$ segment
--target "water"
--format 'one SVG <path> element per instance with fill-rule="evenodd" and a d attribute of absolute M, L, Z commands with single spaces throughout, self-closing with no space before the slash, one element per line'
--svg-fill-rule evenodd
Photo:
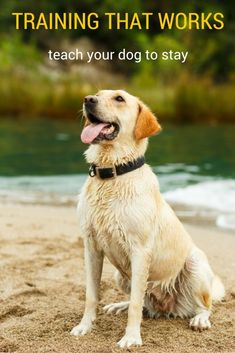
<path fill-rule="evenodd" d="M 159 136 L 151 138 L 146 158 L 159 178 L 161 189 L 167 199 L 176 209 L 181 218 L 197 218 L 210 220 L 214 222 L 220 227 L 231 229 L 235 228 L 235 150 L 234 145 L 235 125 L 220 125 L 216 126 L 198 125 L 178 126 L 166 125 Z M 86 147 L 80 141 L 81 124 L 79 120 L 74 121 L 22 120 L 0 119 L 0 199 L 5 202 L 42 203 L 48 203 L 65 204 L 76 201 L 80 189 L 85 180 L 88 168 L 84 160 L 83 153 Z"/>

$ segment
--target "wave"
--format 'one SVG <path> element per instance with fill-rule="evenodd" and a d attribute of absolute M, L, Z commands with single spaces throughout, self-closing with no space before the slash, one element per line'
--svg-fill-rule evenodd
<path fill-rule="evenodd" d="M 219 227 L 230 229 L 235 229 L 235 180 L 231 179 L 220 179 L 210 176 L 199 175 L 198 166 L 179 164 L 170 164 L 153 168 L 158 176 L 161 189 L 165 198 L 171 205 L 176 206 L 176 210 L 179 217 L 186 219 L 196 219 L 198 216 L 200 219 L 213 221 Z M 9 203 L 17 202 L 29 204 L 52 204 L 63 205 L 76 203 L 78 195 L 87 176 L 86 174 L 76 174 L 74 175 L 38 176 L 0 177 L 0 200 Z"/>
<path fill-rule="evenodd" d="M 77 174 L 75 175 L 40 176 L 30 176 L 8 177 L 0 177 L 0 199 L 5 203 L 9 203 L 18 202 L 26 204 L 52 204 L 63 205 L 77 202 L 77 196 L 79 193 L 86 178 L 86 175 L 81 175 Z"/>
<path fill-rule="evenodd" d="M 228 180 L 218 180 L 201 182 L 194 185 L 187 186 L 183 188 L 178 188 L 174 190 L 170 191 L 164 193 L 165 197 L 168 201 L 185 204 L 186 205 L 208 208 L 214 209 L 223 212 L 235 212 L 235 180 L 230 179 Z"/>
<path fill-rule="evenodd" d="M 209 215 L 215 218 L 215 222 L 217 226 L 228 229 L 235 229 L 235 180 L 231 179 L 224 179 L 222 180 L 213 180 L 200 182 L 196 184 L 178 188 L 164 193 L 165 199 L 170 203 L 176 205 L 182 205 L 187 206 L 195 211 L 195 213 L 200 209 L 200 214 Z"/>

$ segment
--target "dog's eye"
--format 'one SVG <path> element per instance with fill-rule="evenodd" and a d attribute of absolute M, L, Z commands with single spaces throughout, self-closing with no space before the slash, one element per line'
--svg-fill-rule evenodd
<path fill-rule="evenodd" d="M 119 102 L 124 102 L 125 101 L 122 96 L 118 95 L 120 96 L 115 97 L 115 100 Z"/>

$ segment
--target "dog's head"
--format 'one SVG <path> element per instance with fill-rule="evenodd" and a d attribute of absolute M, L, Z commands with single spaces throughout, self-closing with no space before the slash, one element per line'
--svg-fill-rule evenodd
<path fill-rule="evenodd" d="M 112 143 L 117 140 L 130 139 L 140 140 L 153 135 L 160 131 L 161 128 L 156 118 L 150 110 L 137 98 L 122 90 L 103 90 L 94 95 L 84 97 L 83 111 L 85 119 L 85 126 L 82 132 L 81 138 L 83 142 L 88 144 L 101 143 L 103 144 Z"/>

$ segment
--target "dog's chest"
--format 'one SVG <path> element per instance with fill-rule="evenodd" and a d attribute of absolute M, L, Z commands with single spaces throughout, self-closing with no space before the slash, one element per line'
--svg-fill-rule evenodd
<path fill-rule="evenodd" d="M 129 195 L 123 195 L 123 187 L 112 187 L 112 183 L 106 183 L 105 185 L 101 183 L 97 183 L 89 186 L 86 193 L 87 201 L 87 208 L 90 230 L 91 228 L 91 233 L 95 240 L 99 248 L 101 248 L 112 263 L 120 270 L 126 272 L 129 265 L 129 259 L 131 239 L 129 233 L 129 220 L 130 216 L 126 208 L 126 204 L 130 204 Z"/>

